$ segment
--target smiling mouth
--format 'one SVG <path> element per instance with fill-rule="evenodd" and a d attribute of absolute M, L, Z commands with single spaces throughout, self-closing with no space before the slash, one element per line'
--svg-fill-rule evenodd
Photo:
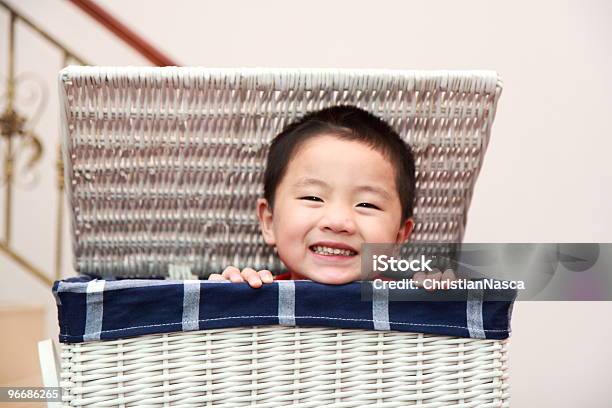
<path fill-rule="evenodd" d="M 357 255 L 357 252 L 347 249 L 334 248 L 325 246 L 318 245 L 314 245 L 309 247 L 310 250 L 316 254 L 326 256 L 338 256 L 351 257 Z"/>

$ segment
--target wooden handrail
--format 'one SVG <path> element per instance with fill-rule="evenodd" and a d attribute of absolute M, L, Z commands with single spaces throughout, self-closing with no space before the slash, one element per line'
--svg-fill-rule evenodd
<path fill-rule="evenodd" d="M 152 63 L 158 66 L 177 66 L 179 65 L 140 36 L 126 26 L 104 9 L 91 0 L 68 0 L 112 32 L 114 34 L 137 51 Z"/>

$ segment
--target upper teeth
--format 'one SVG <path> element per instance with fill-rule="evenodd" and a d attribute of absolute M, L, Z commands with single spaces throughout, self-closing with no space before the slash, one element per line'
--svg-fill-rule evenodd
<path fill-rule="evenodd" d="M 330 247 L 320 246 L 314 246 L 313 249 L 314 252 L 319 254 L 330 255 L 330 254 L 335 255 L 352 256 L 350 255 L 356 254 L 352 251 L 347 249 L 332 248 Z"/>

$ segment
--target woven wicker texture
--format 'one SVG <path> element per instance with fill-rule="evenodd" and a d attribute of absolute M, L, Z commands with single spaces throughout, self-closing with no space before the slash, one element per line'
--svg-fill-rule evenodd
<path fill-rule="evenodd" d="M 356 407 L 373 405 L 383 407 L 509 407 L 506 341 L 464 339 L 420 334 L 320 328 L 269 326 L 147 336 L 131 339 L 62 345 L 62 371 L 61 386 L 65 388 L 64 406 L 208 406 L 229 407 L 246 406 L 269 407 L 287 406 L 310 407 Z"/>
<path fill-rule="evenodd" d="M 254 210 L 256 198 L 263 196 L 262 179 L 268 143 L 284 126 L 307 112 L 330 105 L 353 104 L 366 109 L 388 121 L 413 148 L 417 162 L 417 199 L 415 211 L 416 227 L 411 239 L 418 242 L 461 242 L 473 189 L 488 142 L 502 83 L 494 71 L 443 72 L 331 70 L 292 70 L 169 68 L 115 68 L 69 67 L 59 74 L 68 190 L 73 216 L 75 267 L 81 273 L 132 276 L 167 276 L 169 265 L 185 265 L 195 274 L 205 276 L 231 265 L 279 270 L 283 268 L 261 237 Z"/>

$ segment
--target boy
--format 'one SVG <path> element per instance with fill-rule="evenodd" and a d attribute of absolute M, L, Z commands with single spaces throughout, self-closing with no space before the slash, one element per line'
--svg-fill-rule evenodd
<path fill-rule="evenodd" d="M 360 248 L 362 243 L 402 243 L 407 241 L 414 227 L 412 215 L 415 189 L 415 163 L 411 149 L 387 123 L 366 111 L 353 106 L 335 106 L 311 113 L 286 127 L 273 141 L 270 147 L 264 179 L 264 197 L 257 201 L 257 214 L 265 242 L 276 247 L 278 255 L 289 271 L 275 279 L 306 279 L 329 284 L 341 284 L 359 280 L 361 276 Z M 256 288 L 274 280 L 272 273 L 266 270 L 258 271 L 248 268 L 241 270 L 231 265 L 220 274 L 212 274 L 208 279 L 247 283 Z M 434 279 L 451 279 L 449 272 L 427 276 Z M 412 277 L 418 281 L 424 278 L 422 274 Z"/>

